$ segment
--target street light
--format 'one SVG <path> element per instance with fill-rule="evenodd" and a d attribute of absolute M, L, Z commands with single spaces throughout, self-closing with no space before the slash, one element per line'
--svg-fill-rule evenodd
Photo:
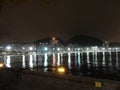
<path fill-rule="evenodd" d="M 11 46 L 7 46 L 6 48 L 8 51 L 11 50 L 12 47 Z"/>
<path fill-rule="evenodd" d="M 48 47 L 44 47 L 44 51 L 48 51 Z"/>
<path fill-rule="evenodd" d="M 58 51 L 60 51 L 60 48 L 57 48 Z"/>
<path fill-rule="evenodd" d="M 68 48 L 68 51 L 70 51 L 70 48 Z"/>
<path fill-rule="evenodd" d="M 23 50 L 25 50 L 25 47 L 22 47 Z"/>
<path fill-rule="evenodd" d="M 29 47 L 29 50 L 32 51 L 33 49 L 33 47 Z"/>

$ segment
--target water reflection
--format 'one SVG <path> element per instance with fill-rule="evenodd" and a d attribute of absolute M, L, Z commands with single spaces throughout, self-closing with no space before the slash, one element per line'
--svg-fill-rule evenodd
<path fill-rule="evenodd" d="M 68 53 L 68 68 L 71 69 L 71 55 L 72 54 Z"/>
<path fill-rule="evenodd" d="M 29 63 L 29 67 L 32 68 L 33 68 L 33 58 L 31 54 L 30 56 Z"/>
<path fill-rule="evenodd" d="M 47 67 L 48 63 L 47 61 L 48 57 L 47 54 L 44 54 L 44 67 Z"/>
<path fill-rule="evenodd" d="M 96 51 L 94 55 L 94 59 L 95 67 L 99 66 L 98 65 L 98 63 L 97 59 L 98 61 L 97 57 L 97 53 Z"/>
<path fill-rule="evenodd" d="M 89 75 L 94 76 L 101 73 L 105 75 L 109 73 L 110 75 L 112 71 L 113 72 L 120 72 L 120 67 L 119 69 L 120 61 L 120 52 L 112 52 L 108 51 L 108 52 L 103 51 L 99 52 L 92 52 L 88 51 L 86 52 L 82 52 L 70 53 L 72 52 L 64 53 L 55 53 L 49 54 L 47 53 L 39 55 L 34 54 L 20 55 L 8 55 L 4 56 L 5 58 L 5 66 L 9 68 L 15 67 L 24 68 L 28 68 L 33 69 L 37 67 L 37 68 L 41 68 L 45 69 L 43 71 L 45 72 L 55 70 L 55 68 L 61 66 L 61 65 L 66 67 L 70 73 L 72 73 L 80 75 Z"/>
<path fill-rule="evenodd" d="M 116 69 L 119 65 L 118 54 L 118 52 L 116 52 Z"/>
<path fill-rule="evenodd" d="M 87 53 L 87 63 L 89 67 L 90 65 L 89 54 L 89 52 L 85 52 Z"/>
<path fill-rule="evenodd" d="M 111 68 L 112 64 L 112 56 L 110 50 L 109 52 L 109 65 Z"/>
<path fill-rule="evenodd" d="M 103 50 L 102 54 L 103 52 L 103 57 L 102 66 L 105 66 L 105 52 Z"/>
<path fill-rule="evenodd" d="M 26 67 L 25 62 L 25 55 L 22 55 L 22 68 L 25 68 Z"/>
<path fill-rule="evenodd" d="M 60 66 L 60 53 L 58 53 L 57 56 L 57 61 L 58 59 L 57 66 Z"/>
<path fill-rule="evenodd" d="M 63 65 L 63 53 L 61 53 L 61 65 Z"/>
<path fill-rule="evenodd" d="M 33 54 L 33 62 L 34 60 L 33 65 L 36 66 L 37 66 L 37 61 L 36 54 Z"/>
<path fill-rule="evenodd" d="M 56 56 L 57 55 L 53 53 L 53 62 L 52 66 L 55 67 L 56 65 L 56 60 L 57 62 Z"/>
<path fill-rule="evenodd" d="M 6 67 L 10 68 L 11 66 L 11 64 L 10 55 L 7 55 L 6 58 L 6 62 L 5 63 Z"/>
<path fill-rule="evenodd" d="M 80 52 L 78 52 L 78 66 L 80 69 L 81 63 Z"/>

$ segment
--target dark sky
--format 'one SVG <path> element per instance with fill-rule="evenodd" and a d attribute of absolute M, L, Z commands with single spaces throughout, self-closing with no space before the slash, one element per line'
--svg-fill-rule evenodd
<path fill-rule="evenodd" d="M 0 17 L 0 41 L 32 41 L 40 39 L 45 37 L 52 36 L 56 36 L 64 40 L 66 40 L 71 37 L 77 34 L 83 34 L 92 36 L 97 37 L 103 40 L 113 41 L 120 42 L 120 0 L 55 0 L 50 4 L 45 3 L 47 4 L 40 5 L 40 3 L 38 3 L 38 0 L 33 0 L 33 3 L 29 7 L 25 6 L 20 6 L 9 4 L 5 4 L 2 10 Z"/>

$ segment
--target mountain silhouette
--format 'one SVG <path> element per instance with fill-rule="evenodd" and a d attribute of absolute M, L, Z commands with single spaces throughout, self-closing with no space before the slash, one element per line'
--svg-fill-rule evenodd
<path fill-rule="evenodd" d="M 36 44 L 43 43 L 51 43 L 51 41 L 53 37 L 45 37 L 47 38 L 43 38 L 39 40 L 36 40 L 35 42 Z M 57 37 L 54 38 L 59 42 L 57 43 L 64 44 L 63 40 Z"/>
<path fill-rule="evenodd" d="M 83 46 L 102 46 L 103 45 L 103 41 L 102 41 L 99 39 L 94 37 L 82 35 L 78 35 L 74 36 L 65 42 L 67 44 L 65 45 L 73 44 Z"/>

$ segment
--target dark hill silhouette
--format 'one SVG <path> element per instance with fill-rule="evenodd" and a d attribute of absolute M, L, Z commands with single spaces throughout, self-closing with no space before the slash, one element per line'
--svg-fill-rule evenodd
<path fill-rule="evenodd" d="M 53 37 L 45 37 L 47 38 L 43 38 L 39 40 L 36 40 L 35 42 L 36 44 L 43 43 L 51 43 L 51 41 Z M 64 44 L 63 40 L 57 37 L 55 37 L 56 41 L 57 39 L 59 43 Z"/>
<path fill-rule="evenodd" d="M 120 46 L 120 43 L 116 42 L 109 42 L 109 46 L 112 47 Z"/>
<path fill-rule="evenodd" d="M 94 37 L 82 35 L 77 35 L 73 37 L 66 41 L 66 45 L 71 44 L 73 44 L 83 46 L 102 46 L 103 45 L 103 41 L 102 41 L 99 39 Z"/>

